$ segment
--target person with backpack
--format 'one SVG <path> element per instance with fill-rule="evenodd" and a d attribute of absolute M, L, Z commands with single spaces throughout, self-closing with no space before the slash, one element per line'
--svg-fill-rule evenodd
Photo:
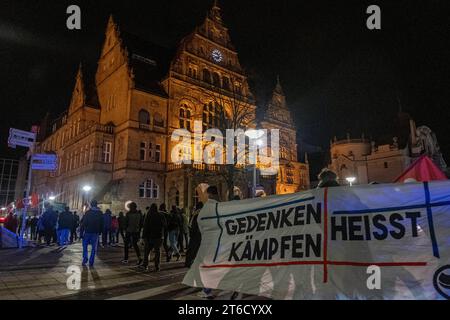
<path fill-rule="evenodd" d="M 104 220 L 102 211 L 98 208 L 96 200 L 92 200 L 90 204 L 90 208 L 84 215 L 81 224 L 84 231 L 83 238 L 83 256 L 82 265 L 86 266 L 88 259 L 88 246 L 91 245 L 91 253 L 89 259 L 89 266 L 93 267 L 94 265 L 98 242 L 99 236 L 102 233 Z"/>
<path fill-rule="evenodd" d="M 170 245 L 168 260 L 170 261 L 173 255 L 177 256 L 177 260 L 178 262 L 181 256 L 181 255 L 178 249 L 178 240 L 180 229 L 182 225 L 182 221 L 180 215 L 178 214 L 176 206 L 173 206 L 169 216 L 168 223 L 168 234 Z"/>
<path fill-rule="evenodd" d="M 140 251 L 138 243 L 142 226 L 142 215 L 137 209 L 137 204 L 132 201 L 129 205 L 129 210 L 125 217 L 125 224 L 124 222 L 125 233 L 124 258 L 121 263 L 128 264 L 130 242 L 133 247 L 137 256 L 138 260 L 137 265 L 141 265 L 143 261 L 141 257 Z"/>
<path fill-rule="evenodd" d="M 144 241 L 145 245 L 144 254 L 144 260 L 142 265 L 140 268 L 144 270 L 148 270 L 149 256 L 151 250 L 155 249 L 155 272 L 160 271 L 160 250 L 162 243 L 164 235 L 164 231 L 167 226 L 165 217 L 163 213 L 159 212 L 156 204 L 152 204 L 150 208 L 145 217 L 143 228 L 143 233 L 142 237 Z"/>

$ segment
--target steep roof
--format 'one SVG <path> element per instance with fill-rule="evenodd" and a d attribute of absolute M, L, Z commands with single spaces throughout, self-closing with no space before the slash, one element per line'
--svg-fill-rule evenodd
<path fill-rule="evenodd" d="M 149 41 L 142 39 L 135 35 L 125 31 L 121 31 L 120 36 L 123 42 L 122 42 L 128 53 L 128 60 L 134 76 L 135 86 L 138 89 L 156 94 L 164 97 L 168 96 L 160 83 L 167 76 L 175 50 L 157 45 Z"/>

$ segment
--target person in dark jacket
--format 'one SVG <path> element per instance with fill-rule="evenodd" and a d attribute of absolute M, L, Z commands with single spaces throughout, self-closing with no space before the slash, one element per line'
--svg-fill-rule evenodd
<path fill-rule="evenodd" d="M 59 214 L 58 221 L 58 241 L 60 246 L 64 246 L 68 244 L 70 230 L 72 229 L 73 223 L 73 216 L 71 212 L 69 211 L 69 207 L 65 207 L 65 210 Z"/>
<path fill-rule="evenodd" d="M 51 204 L 48 203 L 44 205 L 45 209 L 46 209 L 41 218 L 42 220 L 42 225 L 44 229 L 44 236 L 47 246 L 49 246 L 55 233 L 57 221 L 58 219 L 58 215 L 54 210 L 53 212 L 53 208 Z"/>
<path fill-rule="evenodd" d="M 149 255 L 151 250 L 155 249 L 155 270 L 157 273 L 160 269 L 160 250 L 162 243 L 164 235 L 164 231 L 167 226 L 165 216 L 159 212 L 156 204 L 152 204 L 150 208 L 145 217 L 143 228 L 143 233 L 142 237 L 144 241 L 145 245 L 144 254 L 144 260 L 141 268 L 148 271 Z"/>
<path fill-rule="evenodd" d="M 182 226 L 182 219 L 180 215 L 178 213 L 176 206 L 173 206 L 168 220 L 168 227 L 170 247 L 169 256 L 169 262 L 174 254 L 177 258 L 177 262 L 180 259 L 181 255 L 178 249 L 178 240 L 180 229 Z"/>
<path fill-rule="evenodd" d="M 117 239 L 117 243 L 119 243 L 119 233 L 121 236 L 124 243 L 125 241 L 125 221 L 125 217 L 123 212 L 121 212 L 119 213 L 118 222 Z"/>
<path fill-rule="evenodd" d="M 329 168 L 323 168 L 318 177 L 320 181 L 318 185 L 318 188 L 335 187 L 336 187 L 340 186 L 338 182 L 337 181 L 337 177 L 336 173 L 331 170 L 327 169 Z"/>
<path fill-rule="evenodd" d="M 140 238 L 140 234 L 143 220 L 142 215 L 137 209 L 137 204 L 133 202 L 129 204 L 129 210 L 125 217 L 125 225 L 124 223 L 125 231 L 124 258 L 121 263 L 128 264 L 129 250 L 129 244 L 131 243 L 136 253 L 138 260 L 137 265 L 141 265 L 143 261 L 141 257 L 140 250 L 138 244 Z"/>
<path fill-rule="evenodd" d="M 104 247 L 111 243 L 111 239 L 110 235 L 112 219 L 112 213 L 108 208 L 103 215 L 104 221 L 102 235 L 102 246 Z M 108 240 L 109 237 L 109 242 Z"/>
<path fill-rule="evenodd" d="M 70 241 L 72 243 L 75 241 L 73 240 L 77 241 L 78 239 L 78 237 L 77 230 L 80 224 L 80 218 L 77 213 L 76 210 L 73 214 L 73 222 L 71 230 Z"/>
<path fill-rule="evenodd" d="M 190 222 L 190 228 L 189 230 L 190 234 L 190 238 L 186 254 L 185 267 L 190 268 L 194 261 L 200 247 L 201 241 L 201 233 L 198 226 L 198 216 L 200 212 L 203 207 L 203 203 L 199 202 L 196 207 Z"/>
<path fill-rule="evenodd" d="M 102 211 L 98 208 L 96 200 L 92 200 L 90 205 L 90 209 L 86 212 L 82 220 L 82 226 L 84 231 L 83 240 L 83 260 L 82 265 L 86 266 L 88 259 L 88 246 L 91 245 L 91 253 L 89 259 L 89 263 L 90 267 L 93 267 L 95 261 L 95 257 L 97 249 L 98 239 L 99 235 L 102 233 L 104 220 L 103 216 Z"/>
<path fill-rule="evenodd" d="M 166 256 L 166 261 L 169 262 L 170 260 L 170 247 L 168 244 L 168 231 L 167 226 L 164 231 L 163 246 Z M 161 204 L 159 208 L 159 212 L 165 217 L 166 221 L 166 222 L 168 225 L 169 215 L 166 209 L 166 205 L 164 203 L 162 204 Z"/>
<path fill-rule="evenodd" d="M 33 241 L 37 240 L 37 230 L 38 220 L 39 220 L 36 213 L 30 218 L 29 222 L 30 230 L 30 240 L 34 240 Z"/>

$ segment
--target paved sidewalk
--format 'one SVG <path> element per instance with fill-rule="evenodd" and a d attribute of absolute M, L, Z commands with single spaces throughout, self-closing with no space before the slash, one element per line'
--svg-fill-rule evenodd
<path fill-rule="evenodd" d="M 55 246 L 18 249 L 6 249 L 0 250 L 0 300 L 32 299 L 107 299 L 152 289 L 152 295 L 166 299 L 173 298 L 167 292 L 177 295 L 184 291 L 191 292 L 199 290 L 180 285 L 187 270 L 183 261 L 166 263 L 162 262 L 160 273 L 138 271 L 134 266 L 136 262 L 133 258 L 132 252 L 129 266 L 121 264 L 123 253 L 123 247 L 115 247 L 99 248 L 98 254 L 94 268 L 82 268 L 81 263 L 82 248 L 80 242 L 63 248 Z M 81 267 L 81 289 L 76 291 L 68 289 L 66 282 L 70 275 L 66 273 L 68 267 L 73 265 Z M 131 298 L 138 299 L 151 298 L 151 295 L 136 294 Z M 163 287 L 169 284 L 177 285 L 174 290 L 169 291 Z"/>

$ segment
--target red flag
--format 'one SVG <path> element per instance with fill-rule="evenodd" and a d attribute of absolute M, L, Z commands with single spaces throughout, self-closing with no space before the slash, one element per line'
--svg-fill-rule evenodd
<path fill-rule="evenodd" d="M 430 158 L 425 155 L 423 155 L 407 168 L 404 173 L 395 180 L 395 182 L 403 182 L 408 179 L 413 179 L 419 182 L 426 182 L 443 180 L 447 180 L 446 176 Z"/>
<path fill-rule="evenodd" d="M 31 207 L 34 208 L 38 207 L 39 203 L 39 198 L 38 194 L 34 193 L 33 193 L 31 197 Z"/>

